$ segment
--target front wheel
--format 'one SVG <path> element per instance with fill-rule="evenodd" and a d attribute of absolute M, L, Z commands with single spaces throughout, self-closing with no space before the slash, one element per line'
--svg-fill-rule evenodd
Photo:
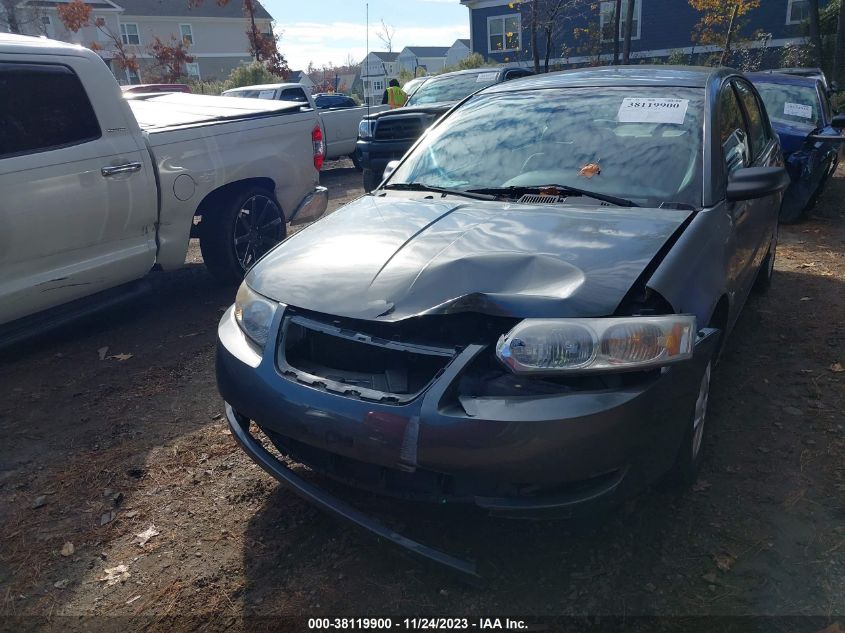
<path fill-rule="evenodd" d="M 381 182 L 381 178 L 371 169 L 363 169 L 363 185 L 365 192 L 369 193 L 378 187 Z"/>
<path fill-rule="evenodd" d="M 706 367 L 699 384 L 699 388 L 690 418 L 688 419 L 684 436 L 676 458 L 675 464 L 670 475 L 672 483 L 681 487 L 691 486 L 696 480 L 701 466 L 711 380 L 713 361 L 712 359 L 707 362 Z"/>
<path fill-rule="evenodd" d="M 204 213 L 200 241 L 200 245 L 204 261 L 211 274 L 221 282 L 228 284 L 239 283 L 252 265 L 267 252 L 282 241 L 286 234 L 285 218 L 280 205 L 272 191 L 258 187 L 251 187 L 220 199 L 220 208 L 213 208 Z"/>
<path fill-rule="evenodd" d="M 361 164 L 357 151 L 350 153 L 349 157 L 353 163 L 354 167 L 359 171 L 363 170 L 362 162 Z"/>

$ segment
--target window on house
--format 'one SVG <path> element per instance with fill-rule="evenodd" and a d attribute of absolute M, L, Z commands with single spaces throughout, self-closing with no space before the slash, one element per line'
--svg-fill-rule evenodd
<path fill-rule="evenodd" d="M 487 22 L 488 32 L 488 53 L 521 50 L 521 17 L 518 13 L 514 15 L 490 17 Z"/>
<path fill-rule="evenodd" d="M 200 73 L 199 66 L 197 62 L 191 63 L 185 63 L 185 68 L 187 76 L 193 78 L 200 79 Z"/>
<path fill-rule="evenodd" d="M 121 23 L 120 28 L 122 43 L 125 45 L 140 45 L 140 41 L 139 32 L 137 24 L 131 23 Z"/>
<path fill-rule="evenodd" d="M 373 82 L 373 88 L 374 92 L 380 92 L 384 90 L 384 85 L 382 81 L 378 80 L 377 80 Z"/>
<path fill-rule="evenodd" d="M 194 45 L 194 40 L 192 32 L 192 26 L 189 24 L 180 24 L 180 32 L 182 40 L 186 45 Z"/>
<path fill-rule="evenodd" d="M 787 15 L 787 24 L 797 24 L 809 19 L 809 0 L 788 0 Z"/>
<path fill-rule="evenodd" d="M 40 30 L 41 34 L 49 38 L 54 38 L 54 31 L 52 23 L 51 16 L 45 15 L 41 16 L 40 23 Z"/>
<path fill-rule="evenodd" d="M 0 63 L 0 113 L 0 158 L 32 153 L 80 144 L 99 138 L 101 133 L 97 118 L 84 89 L 77 76 L 68 67 L 55 65 Z"/>
<path fill-rule="evenodd" d="M 613 29 L 615 21 L 616 2 L 613 0 L 601 2 L 600 9 L 600 27 L 602 35 L 602 41 L 613 41 Z M 640 39 L 641 9 L 641 0 L 633 0 L 634 4 L 634 10 L 631 33 L 632 39 Z M 624 36 L 626 20 L 629 0 L 622 0 L 620 17 L 618 38 L 622 40 Z"/>
<path fill-rule="evenodd" d="M 134 70 L 130 69 L 125 69 L 126 78 L 127 82 L 131 85 L 136 85 L 141 83 L 140 77 L 138 73 Z"/>

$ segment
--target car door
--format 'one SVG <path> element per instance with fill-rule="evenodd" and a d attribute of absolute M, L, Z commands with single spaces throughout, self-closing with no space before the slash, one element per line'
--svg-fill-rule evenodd
<path fill-rule="evenodd" d="M 156 248 L 157 195 L 150 160 L 137 128 L 130 125 L 127 107 L 112 77 L 99 59 L 53 57 L 55 63 L 19 63 L 11 55 L 0 58 L 0 192 L 0 314 L 1 324 L 143 276 L 154 265 Z M 87 95 L 98 94 L 113 101 L 96 108 Z M 95 76 L 82 83 L 88 71 Z"/>
<path fill-rule="evenodd" d="M 783 164 L 779 148 L 761 100 L 757 92 L 750 83 L 743 79 L 735 78 L 733 82 L 742 106 L 750 141 L 751 160 L 750 167 L 769 167 Z M 748 222 L 745 228 L 749 242 L 750 254 L 748 286 L 745 290 L 749 290 L 756 276 L 756 272 L 768 253 L 772 240 L 776 235 L 781 195 L 773 195 L 749 201 L 748 208 L 749 213 Z"/>
<path fill-rule="evenodd" d="M 815 185 L 820 185 L 827 176 L 831 175 L 839 161 L 839 156 L 842 145 L 839 141 L 818 142 L 822 164 L 818 178 L 819 182 Z M 833 110 L 828 93 L 820 82 L 817 82 L 817 90 L 821 115 L 821 125 L 820 134 L 836 137 L 840 136 L 841 132 L 832 126 Z"/>

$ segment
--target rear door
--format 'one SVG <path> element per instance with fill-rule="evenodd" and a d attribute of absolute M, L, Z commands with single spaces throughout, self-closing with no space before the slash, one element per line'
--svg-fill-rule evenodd
<path fill-rule="evenodd" d="M 154 265 L 156 248 L 157 194 L 149 156 L 114 80 L 100 61 L 79 57 L 38 57 L 40 63 L 20 63 L 12 55 L 0 57 L 0 192 L 0 271 L 0 324 L 91 294 L 144 275 Z M 94 105 L 88 95 L 100 95 L 106 103 Z"/>

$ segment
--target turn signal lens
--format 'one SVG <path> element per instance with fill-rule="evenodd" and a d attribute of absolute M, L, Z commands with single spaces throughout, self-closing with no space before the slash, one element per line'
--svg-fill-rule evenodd
<path fill-rule="evenodd" d="M 496 349 L 497 356 L 513 373 L 524 374 L 577 373 L 599 371 L 640 370 L 657 367 L 692 358 L 696 327 L 695 317 L 690 315 L 669 315 L 657 317 L 635 317 L 584 319 L 530 319 L 523 321 L 499 340 Z"/>

